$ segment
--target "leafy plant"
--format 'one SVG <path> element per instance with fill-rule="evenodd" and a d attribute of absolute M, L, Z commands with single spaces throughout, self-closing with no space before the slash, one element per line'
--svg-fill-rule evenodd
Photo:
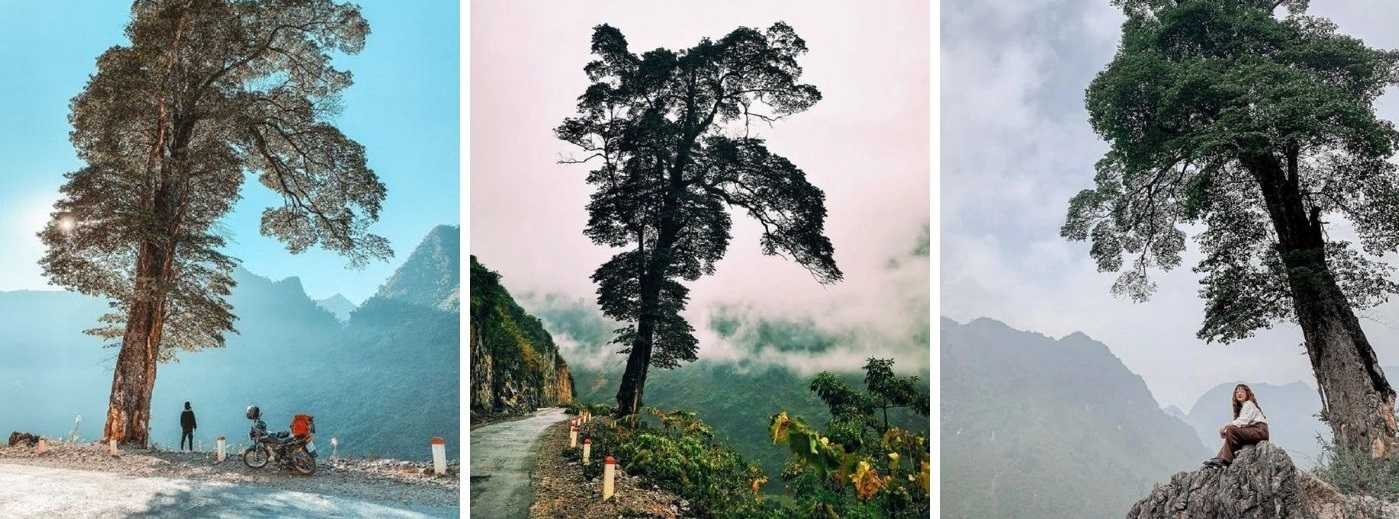
<path fill-rule="evenodd" d="M 877 447 L 853 452 L 796 418 L 791 418 L 784 412 L 774 416 L 770 428 L 774 443 L 787 445 L 791 450 L 792 459 L 783 474 L 789 493 L 796 501 L 795 511 L 810 514 L 824 514 L 834 517 L 901 517 L 925 514 L 930 490 L 930 464 L 925 439 L 894 427 L 885 432 Z"/>
<path fill-rule="evenodd" d="M 1399 463 L 1386 459 L 1375 459 L 1365 452 L 1346 449 L 1333 442 L 1328 442 L 1318 434 L 1317 441 L 1322 448 L 1313 471 L 1315 476 L 1334 485 L 1344 493 L 1369 495 L 1390 501 L 1399 500 Z"/>
<path fill-rule="evenodd" d="M 867 391 L 861 391 L 851 386 L 829 372 L 821 372 L 811 381 L 810 388 L 829 408 L 832 417 L 827 426 L 827 432 L 833 440 L 850 449 L 857 449 L 872 442 L 889 429 L 889 409 L 906 408 L 922 417 L 930 414 L 929 398 L 926 392 L 919 392 L 918 376 L 896 376 L 893 371 L 893 360 L 870 358 L 865 366 Z M 878 420 L 875 415 L 876 410 L 881 413 L 882 421 Z"/>
<path fill-rule="evenodd" d="M 926 515 L 930 486 L 930 458 L 925 438 L 874 419 L 875 409 L 885 413 L 891 407 L 907 407 L 925 417 L 929 411 L 928 397 L 917 390 L 917 377 L 897 377 L 892 373 L 893 360 L 869 359 L 866 365 L 868 393 L 855 390 L 827 373 L 819 374 L 810 387 L 830 406 L 832 417 L 827 431 L 821 431 L 783 412 L 773 416 L 768 427 L 773 443 L 787 445 L 791 452 L 782 476 L 796 505 L 787 511 L 807 517 L 904 517 Z"/>
<path fill-rule="evenodd" d="M 713 443 L 712 430 L 692 412 L 680 411 L 667 412 L 649 407 L 646 413 L 660 422 L 658 427 L 636 415 L 636 419 L 589 423 L 582 432 L 592 440 L 592 451 L 598 459 L 611 454 L 628 474 L 638 476 L 693 503 L 695 513 L 703 517 L 772 517 L 776 507 L 766 505 L 758 499 L 757 490 L 768 479 L 758 466 L 745 460 L 730 447 Z M 602 464 L 594 462 L 584 468 L 584 477 L 589 479 L 601 476 Z"/>

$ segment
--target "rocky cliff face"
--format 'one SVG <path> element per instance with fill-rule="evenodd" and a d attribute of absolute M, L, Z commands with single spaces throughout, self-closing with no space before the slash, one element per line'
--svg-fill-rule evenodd
<path fill-rule="evenodd" d="M 470 352 L 473 362 L 471 377 L 472 414 L 524 414 L 541 407 L 563 404 L 572 400 L 574 392 L 566 361 L 561 357 L 552 337 L 537 319 L 524 312 L 500 283 L 500 275 L 487 269 L 473 255 L 471 262 Z"/>
<path fill-rule="evenodd" d="M 1209 519 L 1225 517 L 1255 519 L 1315 518 L 1320 519 L 1364 518 L 1399 518 L 1399 504 L 1390 504 L 1372 497 L 1343 495 L 1334 487 L 1295 467 L 1287 453 L 1268 441 L 1240 451 L 1234 463 L 1227 468 L 1203 468 L 1190 472 L 1178 472 L 1165 485 L 1157 485 L 1147 497 L 1137 502 L 1128 513 L 1128 519 L 1166 518 L 1179 519 Z"/>
<path fill-rule="evenodd" d="M 553 390 L 548 396 L 557 402 L 568 402 L 574 400 L 575 396 L 573 392 L 573 379 L 566 362 L 565 364 L 560 355 L 556 360 L 556 364 L 554 384 L 549 388 Z"/>

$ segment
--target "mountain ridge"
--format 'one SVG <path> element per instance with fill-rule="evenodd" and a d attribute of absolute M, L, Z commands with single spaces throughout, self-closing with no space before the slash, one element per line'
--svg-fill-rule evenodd
<path fill-rule="evenodd" d="M 963 325 L 944 316 L 940 319 L 942 487 L 943 515 L 949 517 L 1118 517 L 1156 482 L 1179 470 L 1198 465 L 1209 453 L 1186 423 L 1163 411 L 1141 377 L 1126 367 L 1106 345 L 1079 331 L 1057 339 L 1039 333 L 1019 330 L 992 318 L 977 318 Z"/>
<path fill-rule="evenodd" d="M 243 408 L 253 404 L 263 407 L 270 428 L 285 428 L 294 412 L 317 415 L 318 439 L 339 438 L 339 454 L 380 455 L 419 459 L 428 455 L 427 438 L 441 435 L 455 451 L 459 411 L 459 318 L 456 312 L 401 303 L 359 310 L 345 323 L 308 296 L 298 276 L 274 280 L 238 267 L 233 272 L 237 284 L 228 299 L 238 318 L 233 324 L 239 333 L 228 335 L 226 347 L 178 353 L 176 361 L 159 365 L 152 405 L 152 441 L 164 446 L 178 444 L 177 413 L 184 401 L 192 401 L 201 427 L 195 436 L 207 449 L 214 436 L 226 436 L 235 445 L 248 429 Z M 81 334 L 108 308 L 104 300 L 67 291 L 0 291 L 0 328 L 10 333 L 0 334 L 0 402 L 10 403 L 0 417 L 0 427 L 66 438 L 79 414 L 83 418 L 75 429 L 82 440 L 100 437 L 109 393 L 115 349 L 100 347 L 102 340 Z M 420 265 L 449 265 L 450 258 L 438 258 Z M 419 274 L 425 278 L 448 278 L 445 272 Z M 438 249 L 441 254 L 459 254 L 457 250 Z"/>

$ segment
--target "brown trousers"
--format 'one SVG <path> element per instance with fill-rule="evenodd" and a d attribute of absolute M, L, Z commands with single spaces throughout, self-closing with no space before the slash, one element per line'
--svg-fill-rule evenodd
<path fill-rule="evenodd" d="M 1266 423 L 1255 423 L 1241 428 L 1233 425 L 1227 426 L 1223 434 L 1224 444 L 1217 456 L 1232 463 L 1236 452 L 1244 446 L 1256 444 L 1269 439 L 1268 427 Z"/>

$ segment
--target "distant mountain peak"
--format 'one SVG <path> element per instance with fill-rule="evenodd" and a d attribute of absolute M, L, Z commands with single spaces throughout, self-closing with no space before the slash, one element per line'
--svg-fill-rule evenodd
<path fill-rule="evenodd" d="M 379 290 L 376 297 L 407 302 L 412 304 L 450 311 L 460 311 L 460 230 L 458 226 L 440 225 L 432 229 L 387 282 Z"/>
<path fill-rule="evenodd" d="M 343 322 L 348 321 L 350 315 L 358 306 L 341 294 L 337 293 L 330 297 L 315 301 L 319 306 L 335 315 L 337 319 Z"/>

